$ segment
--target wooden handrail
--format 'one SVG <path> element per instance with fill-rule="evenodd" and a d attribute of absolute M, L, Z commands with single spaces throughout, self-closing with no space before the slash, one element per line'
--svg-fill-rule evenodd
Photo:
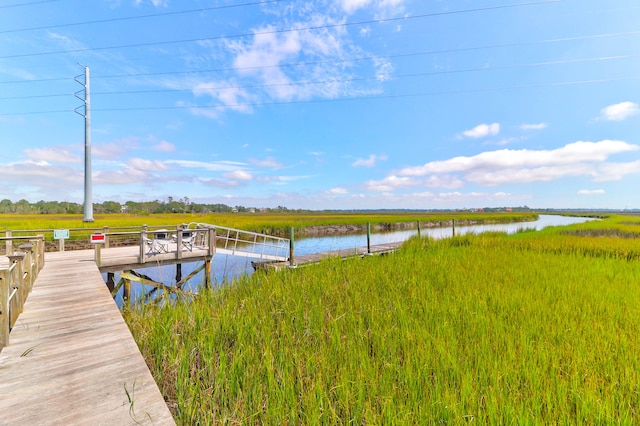
<path fill-rule="evenodd" d="M 20 251 L 11 250 L 12 254 L 7 256 L 9 260 L 9 267 L 0 268 L 0 350 L 9 343 L 9 334 L 23 308 L 28 295 L 39 272 L 44 267 L 44 235 L 26 237 L 18 237 L 12 238 L 19 241 L 28 241 L 27 245 L 23 244 L 18 247 Z M 13 241 L 9 240 L 9 241 L 13 249 Z"/>

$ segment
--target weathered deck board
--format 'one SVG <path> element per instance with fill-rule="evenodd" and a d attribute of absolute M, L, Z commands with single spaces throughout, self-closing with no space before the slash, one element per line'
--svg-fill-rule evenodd
<path fill-rule="evenodd" d="M 24 309 L 10 335 L 10 343 L 0 353 L 0 424 L 21 425 L 59 424 L 64 425 L 171 425 L 176 424 L 93 260 L 93 251 L 77 252 L 47 253 L 45 266 L 38 277 Z"/>

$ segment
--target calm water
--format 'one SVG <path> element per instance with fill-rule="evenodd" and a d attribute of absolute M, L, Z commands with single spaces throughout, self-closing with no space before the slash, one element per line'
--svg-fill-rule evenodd
<path fill-rule="evenodd" d="M 569 217 L 553 215 L 540 215 L 538 220 L 530 222 L 523 222 L 507 224 L 500 224 L 465 226 L 456 226 L 456 234 L 460 235 L 469 233 L 496 232 L 514 233 L 522 229 L 531 229 L 540 230 L 547 227 L 581 223 L 594 219 L 577 217 Z M 367 243 L 366 234 L 356 235 L 329 236 L 295 239 L 295 251 L 297 255 L 317 253 L 349 248 L 366 247 Z M 212 262 L 211 270 L 213 283 L 220 283 L 230 280 L 243 274 L 249 274 L 253 273 L 250 259 L 217 254 Z M 137 271 L 144 274 L 155 280 L 170 285 L 175 284 L 176 269 L 175 265 L 161 266 L 155 266 Z M 371 234 L 371 245 L 381 244 L 404 241 L 417 234 L 417 229 L 410 230 Z M 447 228 L 421 229 L 421 235 L 438 239 L 452 236 L 452 227 Z M 202 281 L 202 273 L 199 273 L 183 288 L 188 291 L 195 291 Z M 202 263 L 185 263 L 182 267 L 182 277 L 187 276 Z M 141 286 L 138 282 L 132 285 L 132 292 L 139 293 Z M 121 292 L 116 297 L 116 301 L 121 304 Z M 119 278 L 116 274 L 116 283 Z"/>

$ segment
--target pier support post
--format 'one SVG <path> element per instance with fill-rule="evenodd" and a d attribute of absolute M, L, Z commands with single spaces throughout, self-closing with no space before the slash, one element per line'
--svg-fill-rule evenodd
<path fill-rule="evenodd" d="M 212 288 L 211 287 L 211 260 L 209 259 L 204 261 L 204 285 L 206 289 Z"/>
<path fill-rule="evenodd" d="M 177 263 L 176 266 L 176 274 L 175 279 L 176 283 L 179 283 L 182 279 L 182 265 L 181 263 Z"/>
<path fill-rule="evenodd" d="M 420 222 L 418 219 L 417 224 L 417 234 L 418 238 L 421 238 L 421 233 Z"/>
<path fill-rule="evenodd" d="M 371 254 L 371 225 L 368 221 L 367 226 L 367 254 Z"/>
<path fill-rule="evenodd" d="M 108 272 L 107 275 L 107 279 L 106 284 L 110 292 L 114 292 L 113 291 L 115 288 L 115 274 L 112 272 Z"/>
<path fill-rule="evenodd" d="M 452 219 L 452 236 L 455 237 L 456 235 L 455 223 L 455 219 Z"/>
<path fill-rule="evenodd" d="M 295 266 L 295 254 L 294 231 L 294 227 L 290 227 L 290 231 L 289 246 L 290 251 L 289 262 L 291 267 Z"/>
<path fill-rule="evenodd" d="M 123 284 L 123 307 L 128 306 L 129 306 L 130 302 L 130 297 L 131 281 L 128 279 L 124 279 Z"/>

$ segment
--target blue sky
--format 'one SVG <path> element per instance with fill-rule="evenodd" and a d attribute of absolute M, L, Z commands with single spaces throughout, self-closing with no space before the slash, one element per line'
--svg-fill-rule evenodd
<path fill-rule="evenodd" d="M 407 208 L 424 209 L 526 206 L 538 208 L 640 208 L 640 3 L 636 0 L 274 0 L 0 0 L 0 172 L 3 183 L 0 198 L 83 202 L 84 119 L 72 111 L 83 104 L 73 94 L 82 95 L 83 65 L 90 68 L 93 201 L 146 201 L 188 197 L 193 202 L 264 207 L 323 209 Z"/>

